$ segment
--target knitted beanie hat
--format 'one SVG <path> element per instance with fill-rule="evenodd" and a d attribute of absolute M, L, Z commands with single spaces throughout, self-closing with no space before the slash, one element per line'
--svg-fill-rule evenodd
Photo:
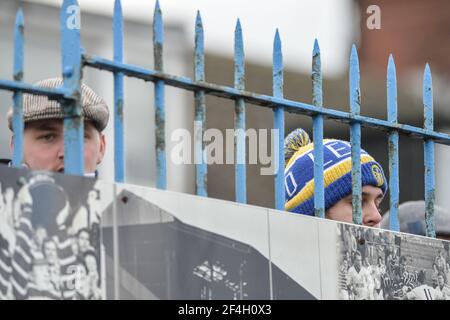
<path fill-rule="evenodd" d="M 296 129 L 287 136 L 285 140 L 284 148 L 286 164 L 284 176 L 285 180 L 285 210 L 292 212 L 314 216 L 314 156 L 313 158 L 314 145 L 310 140 L 308 134 L 302 129 Z M 327 210 L 339 201 L 352 193 L 351 160 L 351 146 L 349 142 L 335 139 L 323 139 L 325 203 L 325 210 Z M 381 165 L 376 162 L 374 158 L 361 148 L 361 168 L 362 186 L 370 185 L 381 188 L 384 195 L 387 189 L 387 183 Z"/>
<path fill-rule="evenodd" d="M 47 96 L 28 94 L 23 94 L 23 119 L 24 123 L 32 121 L 47 119 L 63 119 L 63 113 L 59 102 L 55 100 L 49 100 Z M 92 121 L 96 128 L 101 132 L 107 125 L 109 117 L 109 110 L 105 101 L 90 88 L 86 84 L 81 84 L 81 91 L 82 115 L 85 121 Z M 51 88 L 58 88 L 63 86 L 63 78 L 53 78 L 40 81 L 34 84 L 36 87 Z M 12 123 L 13 111 L 11 107 L 8 113 L 8 127 L 13 132 Z"/>

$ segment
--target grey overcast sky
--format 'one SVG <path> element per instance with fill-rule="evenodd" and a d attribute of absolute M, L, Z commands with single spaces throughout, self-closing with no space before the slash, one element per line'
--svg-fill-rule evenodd
<path fill-rule="evenodd" d="M 309 72 L 311 65 L 311 56 L 314 39 L 317 38 L 321 47 L 323 70 L 326 76 L 335 76 L 344 72 L 348 65 L 348 57 L 351 45 L 357 35 L 355 31 L 358 23 L 355 18 L 352 0 L 195 0 L 160 0 L 164 21 L 168 23 L 182 25 L 193 42 L 194 34 L 194 23 L 197 10 L 200 10 L 205 31 L 205 49 L 210 52 L 229 55 L 233 55 L 233 46 L 234 30 L 237 18 L 239 18 L 243 29 L 244 43 L 246 58 L 255 62 L 266 63 L 271 63 L 273 40 L 276 28 L 280 31 L 285 66 L 298 71 Z M 126 18 L 141 21 L 148 21 L 152 19 L 155 0 L 122 0 L 123 13 Z M 94 12 L 106 15 L 112 15 L 115 0 L 78 0 L 82 12 Z M 51 4 L 57 6 L 61 6 L 62 0 L 26 0 L 35 2 Z"/>

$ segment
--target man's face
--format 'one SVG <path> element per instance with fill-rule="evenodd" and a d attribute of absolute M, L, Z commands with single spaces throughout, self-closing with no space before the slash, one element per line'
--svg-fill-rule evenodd
<path fill-rule="evenodd" d="M 362 259 L 361 256 L 357 255 L 355 258 L 355 266 L 359 268 L 360 268 L 362 263 Z"/>
<path fill-rule="evenodd" d="M 37 265 L 33 265 L 33 271 L 32 275 L 33 281 L 38 288 L 42 290 L 50 290 L 52 287 L 50 280 L 50 275 L 48 266 L 45 264 L 41 264 Z"/>
<path fill-rule="evenodd" d="M 445 282 L 445 280 L 443 276 L 441 275 L 439 275 L 438 278 L 438 282 L 440 286 L 443 286 Z"/>
<path fill-rule="evenodd" d="M 47 241 L 44 246 L 44 254 L 47 259 L 48 262 L 50 263 L 54 263 L 56 262 L 58 258 L 57 253 L 57 249 L 56 244 L 52 241 Z"/>
<path fill-rule="evenodd" d="M 60 172 L 64 172 L 64 138 L 63 121 L 58 119 L 43 120 L 35 121 L 26 123 L 24 131 L 24 162 L 30 169 Z M 98 131 L 91 122 L 84 122 L 84 151 L 85 173 L 91 173 L 95 172 L 97 165 L 102 161 L 105 150 L 105 136 Z M 11 152 L 13 149 L 13 145 L 11 141 Z"/>
<path fill-rule="evenodd" d="M 78 243 L 79 251 L 84 252 L 89 248 L 90 243 L 89 234 L 86 232 L 84 231 L 80 233 L 78 237 Z"/>
<path fill-rule="evenodd" d="M 407 268 L 407 264 L 405 258 L 400 264 L 400 269 L 402 272 L 406 270 Z"/>
<path fill-rule="evenodd" d="M 381 215 L 378 207 L 383 199 L 383 194 L 380 188 L 367 185 L 362 188 L 362 224 L 367 226 L 378 227 L 381 220 Z M 350 195 L 342 199 L 326 211 L 326 218 L 344 222 L 352 223 L 352 195 Z"/>

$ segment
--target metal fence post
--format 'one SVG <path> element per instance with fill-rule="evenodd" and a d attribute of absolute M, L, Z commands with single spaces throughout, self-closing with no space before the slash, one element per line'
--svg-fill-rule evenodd
<path fill-rule="evenodd" d="M 14 135 L 13 136 L 13 143 L 14 147 L 12 163 L 13 167 L 20 167 L 23 161 L 23 136 L 24 132 L 23 111 L 23 93 L 17 90 L 13 95 L 13 115 L 12 126 Z M 16 17 L 14 32 L 14 64 L 13 79 L 16 81 L 22 82 L 24 73 L 23 67 L 24 57 L 24 19 L 22 10 L 19 8 Z"/>
<path fill-rule="evenodd" d="M 353 223 L 358 224 L 362 224 L 361 192 L 361 149 L 360 145 L 361 141 L 361 124 L 357 121 L 352 121 L 351 124 L 350 140 L 351 144 L 352 180 L 352 209 Z M 359 62 L 356 48 L 353 44 L 350 58 L 349 85 L 350 92 L 349 96 L 350 100 L 350 104 L 351 116 L 356 116 L 360 114 L 361 95 L 360 92 L 360 77 Z"/>
<path fill-rule="evenodd" d="M 120 182 L 124 182 L 125 174 L 124 141 L 124 127 L 123 129 L 124 118 L 123 79 L 124 73 L 115 71 L 114 74 L 114 139 L 115 181 Z M 121 2 L 120 0 L 116 0 L 114 8 L 113 27 L 114 57 L 114 62 L 121 63 L 123 62 L 123 20 Z"/>
<path fill-rule="evenodd" d="M 314 165 L 314 200 L 315 216 L 323 218 L 325 217 L 324 199 L 324 191 L 323 150 L 323 115 L 313 115 Z M 317 39 L 315 39 L 313 51 L 312 72 L 313 104 L 318 107 L 323 107 L 322 79 L 320 49 Z"/>
<path fill-rule="evenodd" d="M 389 143 L 389 180 L 390 200 L 389 221 L 390 229 L 396 231 L 400 231 L 398 218 L 399 196 L 399 149 L 398 145 L 399 141 L 399 132 L 394 130 L 389 132 Z M 392 55 L 389 56 L 387 71 L 387 101 L 388 121 L 394 124 L 398 124 L 397 115 L 397 84 L 395 63 Z"/>
<path fill-rule="evenodd" d="M 280 106 L 276 106 L 274 109 L 274 127 L 276 134 L 272 139 L 274 142 L 273 154 L 275 155 L 275 160 L 277 163 L 275 177 L 275 208 L 279 210 L 284 210 L 285 199 L 284 180 L 284 157 L 283 153 L 284 127 L 284 108 Z M 277 28 L 274 40 L 273 51 L 273 96 L 276 98 L 283 98 L 283 62 L 282 57 L 281 42 L 278 30 Z"/>
<path fill-rule="evenodd" d="M 62 33 L 61 37 L 62 57 L 62 66 L 64 83 L 64 87 L 69 93 L 71 100 L 65 100 L 61 102 L 64 114 L 64 169 L 65 173 L 75 175 L 84 175 L 84 124 L 81 115 L 81 59 L 80 26 L 80 8 L 76 0 L 64 0 L 61 12 L 61 27 Z"/>

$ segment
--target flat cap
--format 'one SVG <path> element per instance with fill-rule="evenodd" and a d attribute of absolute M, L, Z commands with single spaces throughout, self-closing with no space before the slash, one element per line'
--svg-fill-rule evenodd
<path fill-rule="evenodd" d="M 23 117 L 24 123 L 32 121 L 47 119 L 63 119 L 63 113 L 59 102 L 55 100 L 49 100 L 47 96 L 28 94 L 23 94 Z M 82 115 L 85 121 L 92 121 L 96 127 L 100 132 L 104 130 L 107 125 L 109 117 L 109 110 L 107 105 L 104 100 L 85 84 L 81 84 L 82 104 Z M 45 88 L 57 88 L 63 86 L 63 79 L 59 78 L 43 79 L 33 85 Z M 8 113 L 8 127 L 12 132 L 12 125 L 13 111 L 11 107 Z"/>
<path fill-rule="evenodd" d="M 402 232 L 425 236 L 425 203 L 422 199 L 418 201 L 408 201 L 399 205 L 398 212 L 400 227 L 400 231 Z M 439 235 L 450 236 L 450 212 L 436 205 L 434 206 L 435 218 L 435 224 L 436 234 Z M 380 224 L 380 227 L 384 229 L 389 229 L 389 211 L 387 211 Z"/>

